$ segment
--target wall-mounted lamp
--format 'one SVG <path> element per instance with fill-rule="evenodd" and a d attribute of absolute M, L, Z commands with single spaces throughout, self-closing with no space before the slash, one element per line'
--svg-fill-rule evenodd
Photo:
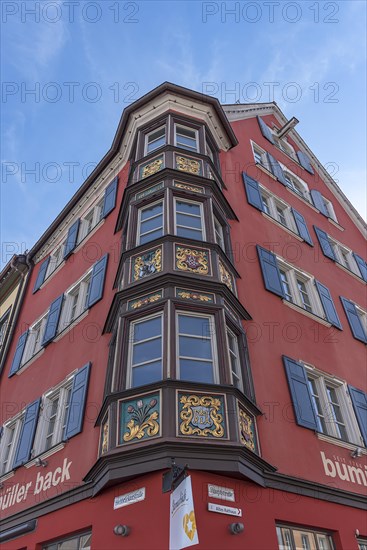
<path fill-rule="evenodd" d="M 125 525 L 116 525 L 113 530 L 114 534 L 118 536 L 122 536 L 125 537 L 129 535 L 131 530 L 129 526 Z"/>
<path fill-rule="evenodd" d="M 35 466 L 38 467 L 45 467 L 49 464 L 48 463 L 47 461 L 40 459 L 42 458 L 37 458 L 35 461 Z"/>
<path fill-rule="evenodd" d="M 358 447 L 351 453 L 351 457 L 354 458 L 358 458 L 362 457 L 362 449 Z"/>
<path fill-rule="evenodd" d="M 230 523 L 228 527 L 231 534 L 236 535 L 237 535 L 243 532 L 244 530 L 244 524 L 242 523 Z"/>

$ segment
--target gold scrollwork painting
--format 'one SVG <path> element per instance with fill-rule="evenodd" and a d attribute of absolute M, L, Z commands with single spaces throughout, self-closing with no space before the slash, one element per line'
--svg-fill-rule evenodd
<path fill-rule="evenodd" d="M 119 444 L 127 443 L 136 440 L 141 440 L 150 438 L 159 434 L 160 430 L 160 423 L 159 394 L 149 395 L 140 397 L 120 403 L 120 414 L 121 420 Z"/>
<path fill-rule="evenodd" d="M 141 167 L 141 178 L 145 178 L 157 172 L 163 168 L 163 158 L 158 158 L 153 161 L 152 162 Z"/>
<path fill-rule="evenodd" d="M 177 169 L 183 171 L 197 175 L 201 175 L 201 163 L 197 160 L 181 156 L 176 156 L 176 165 Z"/>
<path fill-rule="evenodd" d="M 183 271 L 197 273 L 203 275 L 209 275 L 209 266 L 208 251 L 204 250 L 200 250 L 188 248 L 177 246 L 176 249 L 176 268 Z"/>
<path fill-rule="evenodd" d="M 225 436 L 225 417 L 224 400 L 223 396 L 217 397 L 205 395 L 188 394 L 179 394 L 179 415 L 180 421 L 179 430 L 181 435 L 192 436 L 222 438 Z"/>
<path fill-rule="evenodd" d="M 233 290 L 233 282 L 232 277 L 227 269 L 226 269 L 221 261 L 219 261 L 219 270 L 221 282 L 225 284 L 232 292 Z"/>
<path fill-rule="evenodd" d="M 145 277 L 161 271 L 162 269 L 162 248 L 157 249 L 146 253 L 136 257 L 133 261 L 133 274 L 134 282 Z"/>
<path fill-rule="evenodd" d="M 240 407 L 238 409 L 238 416 L 240 436 L 240 440 L 242 444 L 252 451 L 255 451 L 256 449 L 255 437 L 254 422 L 253 418 L 247 414 L 245 410 Z"/>

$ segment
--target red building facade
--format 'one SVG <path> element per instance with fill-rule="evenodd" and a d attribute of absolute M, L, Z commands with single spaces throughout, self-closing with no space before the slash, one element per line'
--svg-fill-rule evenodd
<path fill-rule="evenodd" d="M 2 532 L 3 549 L 114 548 L 169 548 L 169 492 L 162 491 L 162 475 L 171 469 L 172 459 L 191 474 L 199 548 L 299 549 L 363 549 L 367 533 L 364 503 L 367 485 L 366 365 L 367 319 L 364 307 L 367 270 L 365 259 L 364 222 L 295 130 L 296 119 L 287 120 L 275 103 L 221 106 L 216 99 L 166 83 L 125 109 L 110 151 L 31 251 L 27 260 L 35 265 L 26 276 L 26 291 L 1 375 L 2 423 L 0 462 Z M 245 528 L 235 536 L 228 526 L 241 522 Z M 128 526 L 126 538 L 114 533 L 115 526 Z"/>

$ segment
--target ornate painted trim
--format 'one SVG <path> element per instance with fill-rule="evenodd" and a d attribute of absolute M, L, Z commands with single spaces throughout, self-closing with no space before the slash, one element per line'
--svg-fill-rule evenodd
<path fill-rule="evenodd" d="M 192 273 L 196 273 L 202 275 L 211 275 L 210 264 L 210 257 L 208 249 L 196 249 L 178 245 L 175 245 L 175 268 L 178 270 Z"/>
<path fill-rule="evenodd" d="M 135 200 L 143 199 L 144 198 L 164 188 L 164 182 L 161 182 L 157 184 L 148 188 L 145 190 L 136 194 L 135 196 Z"/>
<path fill-rule="evenodd" d="M 161 390 L 147 393 L 124 399 L 118 400 L 118 418 L 117 441 L 117 446 L 124 445 L 162 436 L 161 435 Z"/>
<path fill-rule="evenodd" d="M 146 252 L 138 256 L 132 257 L 132 279 L 134 282 L 141 279 L 158 272 L 162 271 L 162 267 L 163 255 L 162 247 Z"/>
<path fill-rule="evenodd" d="M 250 450 L 258 454 L 259 450 L 257 438 L 257 434 L 256 423 L 255 417 L 245 409 L 243 405 L 237 400 L 238 417 L 239 437 L 240 443 L 246 447 Z"/>
<path fill-rule="evenodd" d="M 133 300 L 129 300 L 127 304 L 127 308 L 129 311 L 138 309 L 143 306 L 148 305 L 157 301 L 163 298 L 163 289 L 159 289 L 161 290 L 140 297 Z"/>
<path fill-rule="evenodd" d="M 176 154 L 175 157 L 175 165 L 176 169 L 182 171 L 190 173 L 196 175 L 202 175 L 202 161 L 197 159 Z"/>
<path fill-rule="evenodd" d="M 198 302 L 207 303 L 211 304 L 215 302 L 215 295 L 211 293 L 205 293 L 186 289 L 180 288 L 175 288 L 175 297 L 187 300 L 192 300 Z"/>
<path fill-rule="evenodd" d="M 176 394 L 177 425 L 177 436 L 213 439 L 228 439 L 227 414 L 226 394 L 207 394 L 183 392 L 178 390 Z"/>
<path fill-rule="evenodd" d="M 205 191 L 203 187 L 200 187 L 187 184 L 175 181 L 173 183 L 173 187 L 187 191 L 203 194 Z"/>
<path fill-rule="evenodd" d="M 224 264 L 219 260 L 219 270 L 220 278 L 221 282 L 225 284 L 232 292 L 234 291 L 234 287 L 233 278 L 229 271 L 225 268 Z"/>
<path fill-rule="evenodd" d="M 164 159 L 164 155 L 163 154 L 157 157 L 156 157 L 148 162 L 143 164 L 139 166 L 139 179 L 143 179 L 151 175 L 152 175 L 161 170 L 165 167 Z"/>
<path fill-rule="evenodd" d="M 109 419 L 109 410 L 108 410 L 101 424 L 100 441 L 100 456 L 108 452 L 109 448 L 109 438 L 110 440 L 109 433 L 110 424 Z"/>

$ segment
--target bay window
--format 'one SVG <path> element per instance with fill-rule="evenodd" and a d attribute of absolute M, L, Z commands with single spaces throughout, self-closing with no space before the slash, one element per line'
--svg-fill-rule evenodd
<path fill-rule="evenodd" d="M 175 146 L 183 148 L 192 151 L 198 151 L 198 133 L 195 129 L 175 124 Z"/>
<path fill-rule="evenodd" d="M 166 143 L 166 131 L 165 126 L 163 126 L 150 132 L 145 136 L 145 155 L 165 145 Z"/>

